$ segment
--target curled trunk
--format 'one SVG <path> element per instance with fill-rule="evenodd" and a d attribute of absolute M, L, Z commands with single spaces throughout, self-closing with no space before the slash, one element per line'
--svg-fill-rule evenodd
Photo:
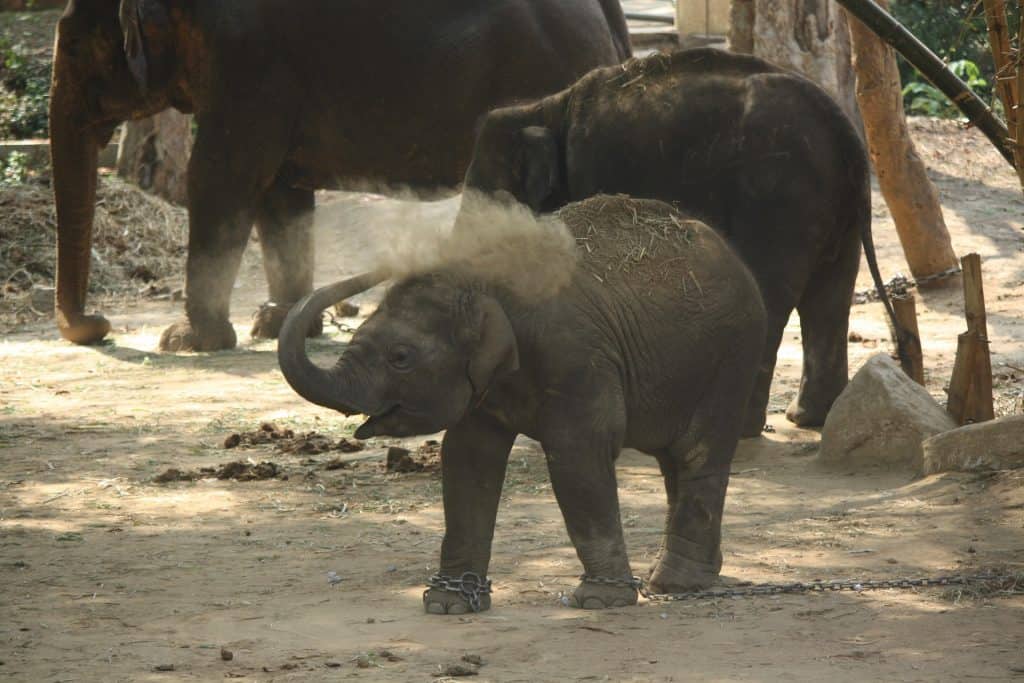
<path fill-rule="evenodd" d="M 333 372 L 315 365 L 308 356 L 305 349 L 307 333 L 311 325 L 327 307 L 372 287 L 387 279 L 387 272 L 373 271 L 318 289 L 295 305 L 289 313 L 280 332 L 278 344 L 278 359 L 283 375 L 293 389 L 304 398 L 312 403 L 347 413 L 359 412 L 354 406 L 358 401 L 353 400 L 343 379 Z"/>

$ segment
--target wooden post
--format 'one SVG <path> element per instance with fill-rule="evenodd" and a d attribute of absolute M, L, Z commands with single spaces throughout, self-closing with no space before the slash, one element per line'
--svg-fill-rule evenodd
<path fill-rule="evenodd" d="M 990 420 L 994 418 L 991 363 L 988 345 L 986 315 L 979 254 L 971 253 L 962 258 L 965 315 L 968 327 L 967 332 L 958 336 L 958 350 L 950 383 L 947 410 L 959 424 Z"/>
<path fill-rule="evenodd" d="M 899 325 L 913 336 L 912 340 L 908 340 L 906 351 L 911 361 L 912 367 L 911 378 L 920 385 L 924 386 L 923 356 L 918 327 L 915 299 L 913 293 L 909 292 L 905 295 L 892 297 L 895 316 Z"/>
<path fill-rule="evenodd" d="M 971 378 L 974 371 L 974 365 L 968 361 L 976 356 L 977 338 L 970 332 L 959 334 L 957 340 L 957 351 L 948 391 L 947 411 L 958 425 L 966 423 L 967 404 L 970 388 Z"/>

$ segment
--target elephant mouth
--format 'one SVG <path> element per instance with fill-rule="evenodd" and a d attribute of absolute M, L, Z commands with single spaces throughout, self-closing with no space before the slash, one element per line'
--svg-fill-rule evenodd
<path fill-rule="evenodd" d="M 385 409 L 369 414 L 367 420 L 356 430 L 354 437 L 361 440 L 380 435 L 400 437 L 409 436 L 421 433 L 418 423 L 427 417 L 416 411 L 410 410 L 401 404 L 396 402 Z"/>

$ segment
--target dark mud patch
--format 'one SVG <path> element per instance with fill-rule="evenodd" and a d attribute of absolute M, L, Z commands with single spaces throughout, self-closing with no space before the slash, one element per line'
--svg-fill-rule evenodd
<path fill-rule="evenodd" d="M 224 440 L 223 447 L 229 449 L 244 447 L 252 447 L 273 444 L 278 452 L 295 454 L 312 455 L 335 451 L 347 454 L 364 450 L 364 444 L 360 441 L 343 438 L 337 441 L 314 431 L 297 434 L 289 428 L 280 428 L 272 423 L 263 423 L 258 429 L 247 432 L 229 434 Z"/>
<path fill-rule="evenodd" d="M 440 470 L 441 460 L 440 456 L 441 448 L 439 442 L 432 440 L 428 440 L 413 452 L 401 447 L 392 447 L 388 449 L 385 464 L 385 471 L 391 473 L 433 472 Z"/>
<path fill-rule="evenodd" d="M 275 463 L 268 461 L 256 463 L 252 462 L 234 461 L 215 467 L 204 467 L 197 470 L 182 470 L 175 468 L 170 468 L 153 478 L 153 482 L 158 484 L 214 478 L 221 480 L 250 481 L 256 481 L 280 478 L 286 478 L 281 467 Z"/>

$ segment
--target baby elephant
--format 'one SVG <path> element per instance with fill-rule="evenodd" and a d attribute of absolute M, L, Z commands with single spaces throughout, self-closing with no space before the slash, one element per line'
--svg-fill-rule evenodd
<path fill-rule="evenodd" d="M 388 274 L 377 271 L 320 289 L 291 310 L 279 339 L 279 361 L 287 381 L 307 400 L 349 414 L 368 414 L 356 437 L 407 436 L 447 430 L 442 447 L 443 494 L 446 526 L 439 571 L 423 596 L 427 613 L 458 614 L 490 607 L 488 572 L 495 520 L 510 448 L 520 432 L 540 442 L 545 453 L 553 489 L 585 573 L 572 602 L 583 609 L 624 606 L 637 602 L 637 587 L 626 552 L 617 497 L 615 461 L 624 446 L 655 456 L 665 481 L 669 507 L 664 539 L 649 581 L 652 590 L 676 592 L 710 586 L 721 568 L 720 531 L 729 471 L 764 343 L 766 315 L 755 279 L 722 238 L 704 224 L 684 216 L 665 203 L 618 196 L 599 196 L 564 207 L 558 214 L 577 242 L 563 283 L 555 292 L 529 298 L 467 261 L 406 278 L 391 287 L 377 311 L 355 333 L 336 366 L 329 370 L 316 367 L 305 353 L 305 332 L 327 306 L 380 282 Z"/>

